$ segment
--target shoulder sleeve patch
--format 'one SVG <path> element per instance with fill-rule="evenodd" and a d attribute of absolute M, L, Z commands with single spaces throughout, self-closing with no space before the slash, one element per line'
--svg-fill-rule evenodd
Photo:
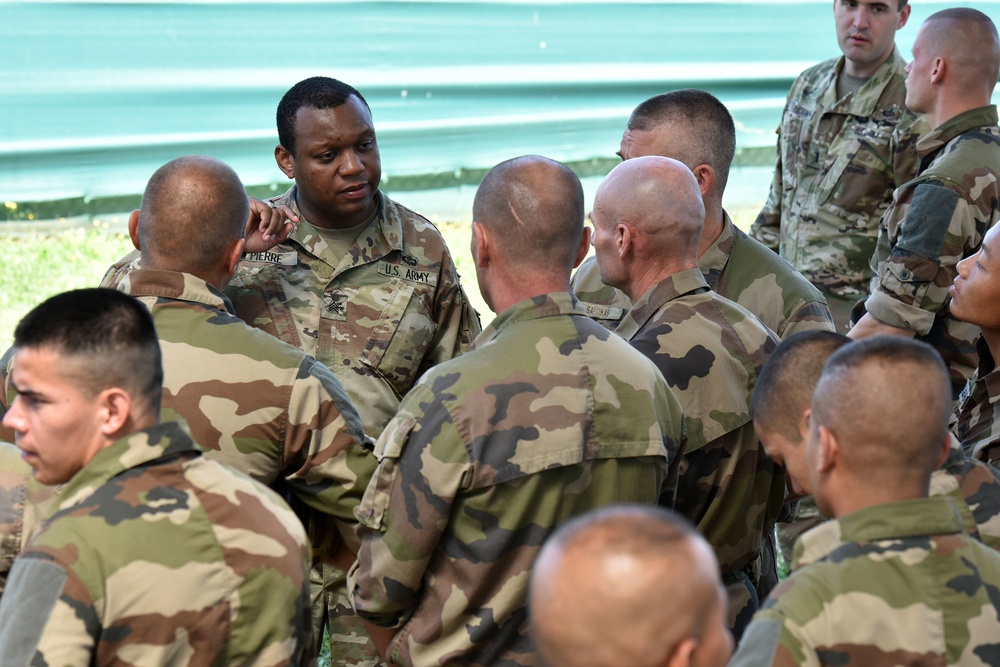
<path fill-rule="evenodd" d="M 33 558 L 23 558 L 15 561 L 8 584 L 0 605 L 0 653 L 5 667 L 25 667 L 35 664 L 33 660 L 45 629 L 62 592 L 68 574 L 62 567 L 52 562 Z"/>
<path fill-rule="evenodd" d="M 904 227 L 897 245 L 901 248 L 924 256 L 936 258 L 940 255 L 955 209 L 960 197 L 956 191 L 937 185 L 928 183 L 918 185 L 905 215 Z"/>

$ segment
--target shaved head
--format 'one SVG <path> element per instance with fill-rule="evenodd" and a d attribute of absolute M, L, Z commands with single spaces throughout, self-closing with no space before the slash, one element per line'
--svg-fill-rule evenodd
<path fill-rule="evenodd" d="M 598 188 L 592 216 L 595 227 L 594 243 L 598 265 L 604 283 L 621 289 L 634 300 L 645 290 L 634 284 L 636 277 L 663 271 L 675 272 L 697 266 L 698 249 L 705 218 L 705 209 L 698 183 L 691 170 L 678 160 L 657 156 L 644 156 L 624 161 L 613 169 Z M 625 227 L 631 241 L 622 237 Z M 627 249 L 627 257 L 621 253 Z"/>
<path fill-rule="evenodd" d="M 156 171 L 147 184 L 140 208 L 138 230 L 143 265 L 147 267 L 198 274 L 216 267 L 233 241 L 242 238 L 249 213 L 249 201 L 240 179 L 230 167 L 217 159 L 205 156 L 188 156 L 173 160 Z"/>
<path fill-rule="evenodd" d="M 813 395 L 810 440 L 811 448 L 816 428 L 824 427 L 836 437 L 843 455 L 844 463 L 855 480 L 881 486 L 922 484 L 925 493 L 931 472 L 935 468 L 947 435 L 947 425 L 951 407 L 951 390 L 947 368 L 935 349 L 924 343 L 895 336 L 877 336 L 851 343 L 834 353 L 828 361 Z"/>
<path fill-rule="evenodd" d="M 920 37 L 931 55 L 944 57 L 950 65 L 951 76 L 955 77 L 960 86 L 966 88 L 980 88 L 986 85 L 991 92 L 1000 77 L 1000 43 L 995 23 L 985 14 L 972 8 L 950 8 L 935 13 L 926 20 L 920 31 Z"/>
<path fill-rule="evenodd" d="M 808 331 L 797 333 L 782 341 L 767 361 L 757 379 L 751 402 L 751 415 L 755 424 L 795 442 L 801 439 L 798 424 L 803 414 L 810 406 L 812 396 L 827 361 L 832 354 L 851 341 L 842 334 L 825 331 Z"/>
<path fill-rule="evenodd" d="M 533 633 L 539 653 L 548 665 L 563 667 L 663 666 L 685 641 L 695 642 L 699 650 L 697 666 L 723 667 L 732 651 L 731 637 L 725 625 L 724 595 L 713 550 L 688 522 L 665 509 L 641 506 L 613 506 L 580 517 L 560 528 L 544 546 L 533 568 L 530 585 L 530 610 Z"/>
<path fill-rule="evenodd" d="M 511 266 L 519 266 L 534 272 L 545 271 L 569 274 L 574 266 L 584 233 L 584 194 L 579 178 L 565 165 L 541 156 L 523 156 L 500 163 L 488 172 L 476 193 L 473 208 L 474 221 L 488 228 L 497 242 L 497 250 Z"/>

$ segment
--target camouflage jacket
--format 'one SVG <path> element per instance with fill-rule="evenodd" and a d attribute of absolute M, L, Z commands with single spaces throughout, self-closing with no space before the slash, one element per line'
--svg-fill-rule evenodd
<path fill-rule="evenodd" d="M 376 465 L 357 412 L 330 370 L 305 353 L 247 325 L 232 314 L 232 306 L 223 293 L 191 274 L 139 268 L 124 277 L 117 289 L 140 299 L 151 311 L 163 354 L 164 380 L 161 420 L 183 419 L 189 426 L 194 439 L 216 459 L 284 493 L 289 493 L 310 509 L 341 521 L 340 531 L 356 551 L 354 508 L 358 505 Z M 316 542 L 334 536 L 325 530 L 325 522 L 315 515 L 310 527 Z"/>
<path fill-rule="evenodd" d="M 905 61 L 895 48 L 891 56 L 860 89 L 837 100 L 836 83 L 845 61 L 844 57 L 825 61 L 805 71 L 792 83 L 778 133 L 776 168 L 766 204 L 751 228 L 750 235 L 777 251 L 825 293 L 851 299 L 862 299 L 867 293 L 870 276 L 869 261 L 875 249 L 879 219 L 891 201 L 893 190 L 916 175 L 918 158 L 913 144 L 926 125 L 905 108 Z"/>
<path fill-rule="evenodd" d="M 996 665 L 1000 627 L 996 604 L 1000 588 L 1000 554 L 962 533 L 962 520 L 949 498 L 935 497 L 869 507 L 815 528 L 800 537 L 815 560 L 796 562 L 797 570 L 774 590 L 763 608 L 757 613 L 729 667 L 773 665 L 894 667 L 900 665 Z"/>
<path fill-rule="evenodd" d="M 380 212 L 344 257 L 330 257 L 326 243 L 298 211 L 294 187 L 274 201 L 290 206 L 301 218 L 288 240 L 268 252 L 245 257 L 227 291 L 240 318 L 311 354 L 334 371 L 343 384 L 352 402 L 359 407 L 366 434 L 377 436 L 396 412 L 401 399 L 428 368 L 464 353 L 479 330 L 479 321 L 462 289 L 452 258 L 441 235 L 429 221 L 380 194 Z"/>
<path fill-rule="evenodd" d="M 894 194 L 892 204 L 880 221 L 877 251 L 871 258 L 872 275 L 871 294 L 864 306 L 880 322 L 914 331 L 918 338 L 934 346 L 949 364 L 954 384 L 964 384 L 978 364 L 974 344 L 979 332 L 979 327 L 954 319 L 948 310 L 949 290 L 957 273 L 956 263 L 977 251 L 987 230 L 1000 218 L 1000 133 L 996 107 L 991 106 L 968 111 L 947 121 L 922 138 L 917 145 L 921 160 L 919 176 L 900 187 Z"/>
<path fill-rule="evenodd" d="M 30 466 L 24 462 L 18 449 L 14 445 L 0 441 L 0 595 L 5 587 L 6 578 L 14 559 L 18 555 L 41 524 L 47 514 L 58 491 L 58 487 L 44 485 L 34 480 Z"/>
<path fill-rule="evenodd" d="M 963 451 L 961 446 L 955 438 L 951 438 L 951 447 L 944 463 L 931 475 L 930 496 L 945 495 L 951 497 L 962 518 L 965 531 L 991 548 L 1000 550 L 1000 471 L 972 458 Z"/>
<path fill-rule="evenodd" d="M 711 290 L 735 302 L 755 315 L 781 338 L 806 330 L 834 330 L 833 320 L 823 295 L 789 264 L 736 227 L 724 211 L 724 228 L 719 237 L 697 263 Z M 613 330 L 632 306 L 624 293 L 602 283 L 595 259 L 590 257 L 574 274 L 571 290 L 586 304 L 589 314 L 602 324 Z"/>
<path fill-rule="evenodd" d="M 289 508 L 276 495 L 258 483 L 202 456 L 181 423 L 169 422 L 130 434 L 101 451 L 63 487 L 56 511 L 14 564 L 0 608 L 0 651 L 4 666 L 161 664 L 179 667 L 201 665 L 300 665 L 311 642 L 308 578 L 309 546 L 304 531 Z"/>
<path fill-rule="evenodd" d="M 656 503 L 665 487 L 670 495 L 682 425 L 679 406 L 654 366 L 619 338 L 587 318 L 581 305 L 567 293 L 554 293 L 525 300 L 506 309 L 477 339 L 472 352 L 430 370 L 413 389 L 375 447 L 379 465 L 359 511 L 363 546 L 348 581 L 357 614 L 380 625 L 400 627 L 389 648 L 390 659 L 401 665 L 539 665 L 527 629 L 527 580 L 532 563 L 546 537 L 568 518 L 599 506 L 620 502 Z"/>
<path fill-rule="evenodd" d="M 979 356 L 978 367 L 962 392 L 952 414 L 949 426 L 951 431 L 959 440 L 965 452 L 994 466 L 1000 465 L 1000 410 L 997 405 L 1000 400 L 1000 372 L 986 343 L 981 336 L 976 343 Z"/>
<path fill-rule="evenodd" d="M 784 499 L 785 475 L 765 454 L 755 434 L 749 412 L 749 402 L 759 371 L 778 343 L 777 337 L 745 309 L 709 290 L 702 274 L 696 269 L 679 272 L 657 284 L 640 297 L 616 331 L 658 366 L 682 406 L 685 424 L 685 440 L 675 508 L 693 522 L 717 552 L 723 575 L 745 567 L 757 556 L 763 536 L 772 529 Z"/>

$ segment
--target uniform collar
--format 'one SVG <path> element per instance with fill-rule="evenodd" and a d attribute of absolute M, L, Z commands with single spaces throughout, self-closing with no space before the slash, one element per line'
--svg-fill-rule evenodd
<path fill-rule="evenodd" d="M 997 126 L 998 122 L 997 106 L 993 105 L 968 110 L 944 122 L 929 132 L 918 140 L 916 146 L 917 153 L 921 160 L 921 171 L 923 171 L 939 150 L 954 138 L 971 129 L 984 126 Z"/>
<path fill-rule="evenodd" d="M 163 458 L 172 458 L 184 455 L 201 456 L 201 450 L 193 441 L 186 423 L 179 421 L 170 421 L 137 431 L 116 441 L 96 454 L 61 490 L 56 509 L 63 509 L 81 502 L 114 477 L 127 470 Z"/>
<path fill-rule="evenodd" d="M 832 111 L 866 118 L 871 116 L 875 111 L 884 90 L 886 86 L 894 76 L 906 77 L 905 62 L 895 45 L 887 61 L 853 94 L 845 96 L 843 100 L 838 100 L 836 93 L 836 82 L 846 63 L 846 58 L 841 56 L 832 70 L 825 90 L 821 98 L 821 104 Z"/>
<path fill-rule="evenodd" d="M 632 309 L 623 319 L 621 323 L 616 329 L 616 333 L 628 340 L 641 330 L 648 322 L 665 304 L 681 296 L 709 291 L 709 287 L 705 277 L 698 268 L 678 272 L 655 284 L 635 302 Z"/>
<path fill-rule="evenodd" d="M 473 348 L 478 348 L 489 343 L 498 337 L 503 330 L 521 322 L 561 315 L 580 315 L 586 317 L 586 311 L 582 303 L 573 295 L 568 292 L 557 292 L 539 295 L 516 303 L 506 309 L 495 318 L 481 333 L 474 341 Z"/>
<path fill-rule="evenodd" d="M 199 277 L 186 273 L 164 270 L 140 268 L 126 275 L 118 286 L 117 290 L 134 297 L 151 297 L 176 299 L 200 304 L 232 314 L 236 314 L 231 302 L 226 295 Z"/>
<path fill-rule="evenodd" d="M 728 213 L 723 210 L 723 230 L 718 238 L 698 260 L 698 266 L 703 274 L 710 289 L 715 290 L 722 272 L 725 268 L 733 251 L 735 240 L 734 225 Z"/>

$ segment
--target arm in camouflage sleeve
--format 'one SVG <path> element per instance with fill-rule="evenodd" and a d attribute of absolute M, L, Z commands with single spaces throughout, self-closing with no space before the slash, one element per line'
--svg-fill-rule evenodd
<path fill-rule="evenodd" d="M 781 332 L 776 332 L 782 340 L 796 333 L 807 331 L 837 331 L 829 307 L 826 303 L 819 301 L 805 301 L 792 312 Z"/>
<path fill-rule="evenodd" d="M 749 230 L 749 235 L 772 250 L 778 253 L 780 241 L 780 228 L 783 182 L 783 171 L 781 143 L 781 132 L 779 127 L 776 131 L 777 136 L 776 147 L 776 162 L 768 197 L 763 208 Z"/>
<path fill-rule="evenodd" d="M 443 259 L 448 262 L 441 273 L 443 283 L 440 287 L 435 305 L 436 325 L 435 335 L 415 377 L 418 378 L 430 368 L 442 362 L 459 356 L 470 348 L 473 341 L 481 331 L 480 321 L 460 283 L 458 273 L 449 253 Z"/>
<path fill-rule="evenodd" d="M 963 258 L 966 246 L 976 246 L 981 238 L 968 200 L 958 190 L 955 184 L 940 180 L 929 180 L 917 184 L 901 195 L 895 208 L 903 217 L 898 239 L 878 269 L 878 289 L 873 291 L 866 304 L 868 312 L 881 323 L 925 335 L 931 330 L 936 314 L 944 309 L 949 297 L 948 291 L 957 272 L 957 263 Z M 880 232 L 878 256 L 886 252 L 887 236 L 884 226 Z"/>
<path fill-rule="evenodd" d="M 383 627 L 401 625 L 421 602 L 426 570 L 438 547 L 441 536 L 448 523 L 455 498 L 468 465 L 468 455 L 461 438 L 447 411 L 424 384 L 413 389 L 378 441 L 376 450 L 379 466 L 367 490 L 358 513 L 362 543 L 357 562 L 349 575 L 349 589 L 357 615 Z"/>
<path fill-rule="evenodd" d="M 28 667 L 32 665 L 92 665 L 95 636 L 90 633 L 99 631 L 100 623 L 87 590 L 75 575 L 66 571 L 61 565 L 29 552 L 16 561 L 4 596 L 0 602 L 0 653 L 5 667 Z"/>
<path fill-rule="evenodd" d="M 285 431 L 284 468 L 292 473 L 285 477 L 285 482 L 295 496 L 320 514 L 313 516 L 320 521 L 323 516 L 335 518 L 335 528 L 347 541 L 352 552 L 358 549 L 355 533 L 357 522 L 354 512 L 375 469 L 376 462 L 370 451 L 370 441 L 363 431 L 360 418 L 340 382 L 326 366 L 309 356 L 303 363 L 292 388 L 288 412 L 289 422 Z"/>
<path fill-rule="evenodd" d="M 777 618 L 758 612 L 741 639 L 736 652 L 726 667 L 790 667 L 798 665 L 813 665 L 818 664 L 813 655 L 811 661 L 802 650 L 802 644 L 788 626 Z M 799 659 L 795 659 L 789 646 L 796 646 Z"/>

